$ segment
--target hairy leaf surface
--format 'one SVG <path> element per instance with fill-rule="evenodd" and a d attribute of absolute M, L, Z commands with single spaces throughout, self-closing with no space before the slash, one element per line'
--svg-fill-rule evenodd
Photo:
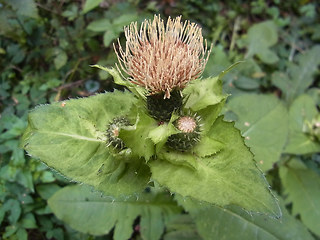
<path fill-rule="evenodd" d="M 240 135 L 239 130 L 235 129 L 232 123 L 224 122 L 220 116 L 214 123 L 208 135 L 225 145 L 223 150 L 214 155 L 207 157 L 195 157 L 197 166 L 197 171 L 192 170 L 191 168 L 173 164 L 172 162 L 165 159 L 149 161 L 152 173 L 152 177 L 161 184 L 168 187 L 172 192 L 176 192 L 184 196 L 189 196 L 221 206 L 232 204 L 238 205 L 250 211 L 254 211 L 266 213 L 276 216 L 281 216 L 278 204 L 274 197 L 270 192 L 267 182 L 255 164 L 252 154 L 244 144 L 243 139 Z"/>
<path fill-rule="evenodd" d="M 22 143 L 25 149 L 31 155 L 38 158 L 52 168 L 66 176 L 74 181 L 81 182 L 91 185 L 105 193 L 115 195 L 128 194 L 143 190 L 149 180 L 149 171 L 147 166 L 137 158 L 129 158 L 125 154 L 116 156 L 110 153 L 110 149 L 106 145 L 106 132 L 109 122 L 116 116 L 126 115 L 136 100 L 129 92 L 115 92 L 113 93 L 100 94 L 92 97 L 55 103 L 48 105 L 39 106 L 29 114 L 29 125 L 22 139 Z"/>
<path fill-rule="evenodd" d="M 245 138 L 246 143 L 254 154 L 258 165 L 262 170 L 266 171 L 272 168 L 273 164 L 278 161 L 287 140 L 288 130 L 288 114 L 286 109 L 280 101 L 275 96 L 269 95 L 264 95 L 249 94 L 243 95 L 231 99 L 227 105 L 227 109 L 235 113 L 237 118 L 235 126 L 240 129 L 242 134 Z"/>

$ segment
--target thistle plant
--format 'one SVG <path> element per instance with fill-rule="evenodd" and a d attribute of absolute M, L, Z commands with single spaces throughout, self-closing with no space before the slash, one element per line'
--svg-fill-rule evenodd
<path fill-rule="evenodd" d="M 182 97 L 181 90 L 192 80 L 199 78 L 203 71 L 208 60 L 211 49 L 209 51 L 205 40 L 205 47 L 200 27 L 193 23 L 187 22 L 181 22 L 181 16 L 174 19 L 169 18 L 166 27 L 163 21 L 159 16 L 155 16 L 153 20 L 145 20 L 138 31 L 137 23 L 133 23 L 129 26 L 125 27 L 126 47 L 124 51 L 118 41 L 118 48 L 114 45 L 118 58 L 121 69 L 128 75 L 127 80 L 133 83 L 143 87 L 147 90 L 147 106 L 150 114 L 155 118 L 159 120 L 168 121 L 173 111 L 177 111 L 181 109 L 182 103 Z"/>
<path fill-rule="evenodd" d="M 182 22 L 180 17 L 164 22 L 158 15 L 152 20 L 145 20 L 139 29 L 137 22 L 125 27 L 126 44 L 124 50 L 119 42 L 114 46 L 119 60 L 118 69 L 93 65 L 113 75 L 115 84 L 124 85 L 127 90 L 101 94 L 85 98 L 68 100 L 38 107 L 29 113 L 29 123 L 22 140 L 23 146 L 30 155 L 38 158 L 50 167 L 76 182 L 87 184 L 106 195 L 116 197 L 126 197 L 143 192 L 146 187 L 166 189 L 179 198 L 222 206 L 237 205 L 248 211 L 259 212 L 277 217 L 281 215 L 280 209 L 262 173 L 256 166 L 253 155 L 245 144 L 239 130 L 234 127 L 234 123 L 224 121 L 221 112 L 228 95 L 222 92 L 221 77 L 237 63 L 218 76 L 205 79 L 200 78 L 207 62 L 211 50 L 203 39 L 200 26 L 187 21 Z"/>

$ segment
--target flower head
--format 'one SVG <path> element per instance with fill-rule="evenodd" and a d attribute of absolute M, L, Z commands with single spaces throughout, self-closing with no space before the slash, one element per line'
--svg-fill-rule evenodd
<path fill-rule="evenodd" d="M 199 78 L 203 71 L 208 60 L 211 49 L 207 50 L 207 43 L 203 39 L 200 27 L 194 23 L 190 23 L 189 21 L 181 22 L 181 16 L 174 19 L 169 18 L 165 26 L 160 16 L 154 16 L 154 20 L 145 20 L 138 31 L 137 22 L 132 23 L 124 29 L 126 40 L 126 49 L 123 50 L 118 40 L 119 49 L 116 53 L 121 67 L 124 72 L 129 75 L 128 80 L 135 84 L 145 87 L 151 94 L 164 93 L 164 98 L 170 98 L 170 92 L 174 89 L 183 89 L 189 81 Z"/>

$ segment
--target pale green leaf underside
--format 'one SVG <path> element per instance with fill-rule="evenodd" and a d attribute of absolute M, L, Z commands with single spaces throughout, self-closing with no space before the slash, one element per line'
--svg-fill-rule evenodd
<path fill-rule="evenodd" d="M 315 153 L 320 151 L 320 144 L 314 140 L 303 131 L 305 125 L 307 121 L 311 122 L 313 118 L 315 118 L 318 113 L 315 102 L 310 96 L 306 95 L 302 95 L 294 101 L 291 106 L 289 112 L 290 119 L 289 124 L 289 134 L 288 143 L 285 149 L 285 153 L 298 154 L 304 154 Z"/>
<path fill-rule="evenodd" d="M 116 116 L 127 114 L 131 107 L 137 100 L 129 93 L 117 92 L 96 95 L 91 97 L 55 103 L 48 105 L 39 106 L 29 114 L 29 125 L 22 139 L 22 143 L 26 151 L 31 155 L 38 158 L 52 168 L 66 176 L 74 181 L 86 183 L 91 185 L 105 193 L 115 195 L 128 194 L 143 190 L 149 180 L 149 172 L 148 168 L 143 162 L 136 158 L 128 159 L 124 157 L 115 157 L 111 155 L 107 146 L 105 132 L 110 121 Z"/>
<path fill-rule="evenodd" d="M 320 176 L 311 170 L 307 169 L 300 169 L 289 166 L 282 166 L 280 169 L 280 176 L 286 192 L 288 196 L 287 202 L 292 202 L 292 210 L 294 215 L 299 214 L 303 223 L 313 232 L 319 236 L 320 236 L 320 210 L 319 206 L 320 192 Z"/>
<path fill-rule="evenodd" d="M 101 197 L 100 193 L 92 192 L 88 187 L 80 186 L 68 186 L 57 192 L 49 199 L 48 204 L 56 216 L 78 231 L 95 235 L 100 235 L 107 234 L 114 226 L 114 240 L 125 240 L 129 239 L 133 231 L 133 223 L 138 216 L 141 216 L 140 227 L 141 234 L 145 240 L 155 240 L 159 239 L 164 229 L 164 221 L 176 214 L 180 213 L 182 209 L 166 194 L 143 193 L 127 198 L 121 198 Z"/>
<path fill-rule="evenodd" d="M 169 123 L 164 123 L 156 128 L 150 131 L 148 137 L 149 138 L 153 141 L 154 144 L 156 144 L 156 153 L 160 153 L 159 152 L 163 147 L 166 143 L 167 140 L 170 135 L 175 134 L 179 132 L 174 126 L 171 122 L 175 120 L 171 120 L 176 118 L 174 117 L 176 116 L 172 117 Z"/>
<path fill-rule="evenodd" d="M 163 141 L 166 141 L 169 136 L 173 134 L 175 134 L 179 132 L 174 126 L 171 122 L 169 123 L 164 123 L 156 128 L 150 131 L 148 137 L 155 143 L 153 144 L 157 144 Z"/>
<path fill-rule="evenodd" d="M 230 71 L 241 63 L 243 62 L 240 61 L 233 64 L 223 71 L 216 77 L 211 77 L 203 79 L 198 79 L 191 82 L 183 91 L 184 96 L 186 96 L 185 108 L 190 109 L 194 111 L 204 110 L 216 105 L 223 104 L 228 95 L 224 93 L 223 95 L 221 78 Z M 214 118 L 210 125 L 216 119 Z M 210 111 L 205 112 L 211 112 L 211 108 Z M 221 108 L 219 112 L 220 114 Z"/>
<path fill-rule="evenodd" d="M 235 126 L 240 129 L 242 134 L 245 138 L 245 142 L 251 149 L 255 156 L 258 166 L 264 171 L 271 169 L 274 163 L 278 161 L 285 145 L 287 140 L 288 130 L 288 114 L 286 109 L 280 101 L 275 96 L 267 95 L 248 94 L 247 95 L 243 95 L 231 99 L 227 105 L 227 109 L 236 114 L 237 118 Z"/>
<path fill-rule="evenodd" d="M 205 158 L 196 158 L 197 172 L 188 167 L 178 166 L 164 159 L 161 161 L 155 160 L 150 163 L 153 178 L 161 184 L 168 187 L 172 191 L 180 194 L 183 196 L 188 196 L 221 206 L 232 204 L 238 205 L 250 211 L 260 212 L 280 217 L 281 213 L 278 204 L 276 200 L 269 190 L 268 185 L 262 174 L 257 168 L 252 155 L 248 149 L 244 144 L 243 140 L 238 130 L 234 128 L 233 124 L 224 122 L 221 117 L 215 121 L 209 134 L 208 135 L 225 145 L 223 150 L 212 156 Z"/>
<path fill-rule="evenodd" d="M 137 109 L 138 112 L 136 124 L 132 127 L 126 128 L 121 129 L 119 136 L 125 142 L 127 147 L 128 147 L 132 150 L 133 154 L 139 157 L 144 157 L 147 162 L 151 156 L 155 154 L 155 148 L 153 142 L 149 136 L 149 132 L 157 128 L 158 127 L 157 122 L 143 111 Z M 135 114 L 137 113 L 132 113 Z"/>
<path fill-rule="evenodd" d="M 227 94 L 222 94 L 222 84 L 219 77 L 212 77 L 214 78 L 198 79 L 193 81 L 183 90 L 183 94 L 188 97 L 185 106 L 186 108 L 190 108 L 191 110 L 196 111 L 200 110 L 212 105 L 216 105 L 226 98 Z"/>
<path fill-rule="evenodd" d="M 288 213 L 283 204 L 281 206 L 283 214 L 282 219 L 276 219 L 257 214 L 249 214 L 238 207 L 233 206 L 229 206 L 225 208 L 221 208 L 221 207 L 197 202 L 190 199 L 183 199 L 180 197 L 178 202 L 190 213 L 196 223 L 199 234 L 203 237 L 204 240 L 220 239 L 235 240 L 289 240 L 312 240 L 313 238 L 304 226 L 297 220 Z"/>

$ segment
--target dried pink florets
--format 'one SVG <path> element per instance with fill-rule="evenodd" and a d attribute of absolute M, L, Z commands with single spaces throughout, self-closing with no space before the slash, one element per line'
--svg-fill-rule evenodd
<path fill-rule="evenodd" d="M 194 132 L 197 127 L 197 121 L 192 117 L 188 116 L 184 116 L 180 118 L 179 118 L 177 122 L 177 128 L 181 131 L 185 133 L 189 133 Z"/>
<path fill-rule="evenodd" d="M 153 20 L 145 20 L 138 31 L 137 22 L 132 23 L 124 29 L 126 40 L 126 49 L 123 50 L 118 40 L 119 51 L 114 47 L 122 70 L 130 77 L 126 78 L 133 83 L 144 87 L 148 90 L 150 94 L 164 93 L 164 98 L 170 98 L 170 92 L 174 89 L 183 89 L 189 81 L 199 78 L 203 71 L 208 60 L 211 49 L 207 50 L 207 43 L 203 39 L 201 29 L 197 24 L 186 21 L 181 23 L 181 16 L 174 19 L 169 18 L 167 22 L 166 27 L 160 16 L 155 16 Z"/>

